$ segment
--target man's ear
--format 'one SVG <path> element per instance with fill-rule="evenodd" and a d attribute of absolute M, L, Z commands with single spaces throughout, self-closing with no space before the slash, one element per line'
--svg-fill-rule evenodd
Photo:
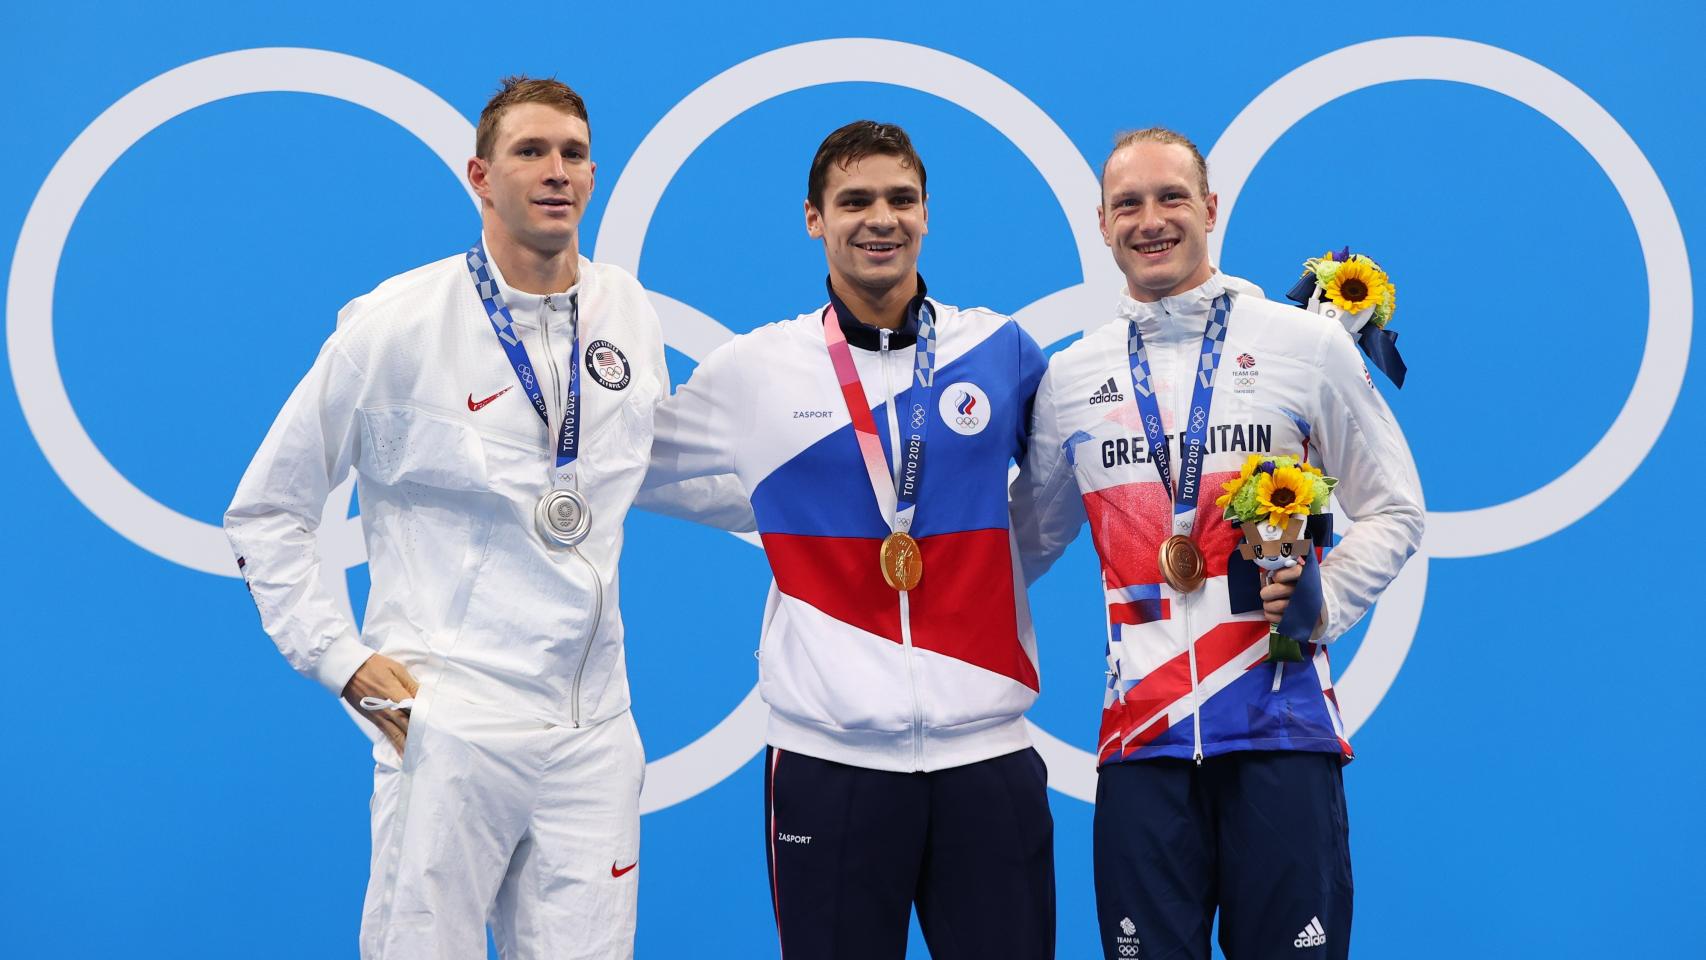
<path fill-rule="evenodd" d="M 815 239 L 823 239 L 823 227 L 822 216 L 809 199 L 804 201 L 804 216 L 808 236 Z"/>
<path fill-rule="evenodd" d="M 467 161 L 466 176 L 467 180 L 474 193 L 483 201 L 489 201 L 489 166 L 487 161 L 475 155 Z"/>
<path fill-rule="evenodd" d="M 1214 231 L 1217 221 L 1218 194 L 1210 192 L 1205 199 L 1206 223 L 1206 229 L 1208 233 Z"/>

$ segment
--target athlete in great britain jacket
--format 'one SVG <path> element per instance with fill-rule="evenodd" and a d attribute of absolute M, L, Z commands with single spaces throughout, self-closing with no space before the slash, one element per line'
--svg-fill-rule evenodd
<path fill-rule="evenodd" d="M 620 268 L 579 258 L 580 357 L 571 355 L 573 336 L 566 294 L 549 298 L 515 291 L 496 275 L 517 329 L 537 369 L 554 426 L 560 421 L 570 372 L 583 363 L 579 487 L 591 504 L 591 533 L 573 550 L 550 548 L 535 529 L 534 507 L 550 487 L 552 436 L 520 388 L 460 254 L 396 276 L 346 306 L 314 365 L 287 402 L 241 482 L 224 523 L 266 628 L 291 665 L 337 693 L 375 649 L 405 665 L 427 689 L 560 725 L 581 726 L 621 715 L 629 706 L 617 580 L 623 519 L 645 475 L 652 437 L 652 411 L 668 389 L 659 324 L 638 282 Z M 323 569 L 313 540 L 328 494 L 353 468 L 373 586 L 360 634 L 325 583 L 343 572 Z"/>
<path fill-rule="evenodd" d="M 658 410 L 650 486 L 733 472 L 748 492 L 774 579 L 760 637 L 760 689 L 770 709 L 768 742 L 779 749 L 880 771 L 937 771 L 1023 750 L 1030 744 L 1022 716 L 1038 693 L 1037 657 L 1026 598 L 1010 538 L 1006 487 L 1010 462 L 1024 455 L 1032 395 L 1045 367 L 1039 347 L 1012 319 L 981 308 L 962 309 L 932 300 L 936 327 L 935 399 L 928 409 L 911 401 L 921 292 L 909 306 L 904 327 L 892 332 L 860 324 L 842 304 L 835 305 L 890 466 L 904 430 L 931 419 L 914 533 L 925 561 L 922 581 L 904 594 L 884 583 L 878 550 L 891 525 L 879 510 L 823 333 L 824 308 L 757 329 L 717 348 Z"/>
<path fill-rule="evenodd" d="M 1122 293 L 1115 318 L 1054 357 L 1038 391 L 1033 442 L 1014 489 L 1016 530 L 1030 580 L 1046 571 L 1087 520 L 1099 555 L 1108 616 L 1106 689 L 1097 752 L 1099 763 L 1154 757 L 1200 758 L 1240 750 L 1301 750 L 1352 754 L 1330 682 L 1327 644 L 1355 625 L 1419 544 L 1424 517 L 1418 478 L 1406 442 L 1342 327 L 1313 313 L 1262 299 L 1251 284 L 1217 273 L 1195 289 L 1148 304 Z M 1342 539 L 1321 564 L 1325 611 L 1301 663 L 1282 671 L 1279 691 L 1273 691 L 1276 667 L 1266 662 L 1268 624 L 1261 610 L 1231 613 L 1227 581 L 1228 559 L 1239 539 L 1236 528 L 1222 519 L 1213 499 L 1251 453 L 1302 455 L 1340 481 L 1335 491 Z M 1232 305 L 1209 416 L 1201 500 L 1192 536 L 1207 558 L 1205 587 L 1183 596 L 1164 583 L 1157 561 L 1160 544 L 1171 532 L 1172 504 L 1150 457 L 1134 398 L 1128 351 L 1128 324 L 1135 319 L 1147 350 L 1176 474 L 1181 430 L 1191 400 L 1213 299 L 1231 290 Z"/>

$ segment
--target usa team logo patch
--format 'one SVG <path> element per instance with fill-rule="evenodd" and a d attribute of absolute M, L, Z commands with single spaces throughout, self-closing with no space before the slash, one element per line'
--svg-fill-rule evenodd
<path fill-rule="evenodd" d="M 989 423 L 991 414 L 988 396 L 976 385 L 969 382 L 957 382 L 946 387 L 940 393 L 938 411 L 943 421 L 949 428 L 962 435 L 969 436 L 982 432 Z"/>
<path fill-rule="evenodd" d="M 627 387 L 631 380 L 631 370 L 628 360 L 620 350 L 608 341 L 598 340 L 593 342 L 586 348 L 585 365 L 588 372 L 602 387 L 618 391 Z"/>

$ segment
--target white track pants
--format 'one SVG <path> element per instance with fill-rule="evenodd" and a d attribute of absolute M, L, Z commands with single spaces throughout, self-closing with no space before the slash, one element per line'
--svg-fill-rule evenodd
<path fill-rule="evenodd" d="M 372 818 L 373 854 L 359 949 L 363 960 L 485 960 L 487 921 L 504 960 L 632 958 L 638 884 L 639 794 L 645 768 L 641 745 L 631 713 L 578 729 L 524 719 L 442 695 L 416 704 L 401 768 L 388 742 L 377 745 Z"/>

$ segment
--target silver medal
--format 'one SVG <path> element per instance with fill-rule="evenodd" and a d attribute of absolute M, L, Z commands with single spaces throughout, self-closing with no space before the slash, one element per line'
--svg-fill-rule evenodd
<path fill-rule="evenodd" d="M 535 512 L 536 524 L 541 536 L 549 543 L 565 547 L 575 546 L 587 538 L 590 528 L 590 510 L 586 498 L 575 489 L 554 489 L 540 499 Z"/>

